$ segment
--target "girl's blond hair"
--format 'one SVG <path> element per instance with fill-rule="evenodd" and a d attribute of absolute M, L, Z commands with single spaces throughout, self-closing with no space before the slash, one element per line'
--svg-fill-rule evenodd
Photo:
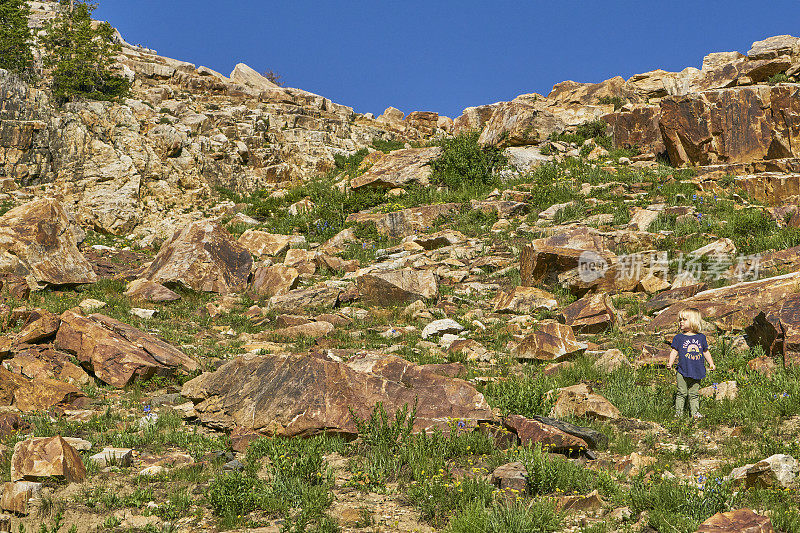
<path fill-rule="evenodd" d="M 687 320 L 687 325 L 690 331 L 697 333 L 701 332 L 702 328 L 702 321 L 703 323 L 701 312 L 697 308 L 689 307 L 681 310 L 679 314 L 679 318 Z"/>

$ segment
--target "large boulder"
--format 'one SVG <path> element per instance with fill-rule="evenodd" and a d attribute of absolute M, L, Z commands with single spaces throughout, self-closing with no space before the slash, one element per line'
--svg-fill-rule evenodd
<path fill-rule="evenodd" d="M 355 190 L 363 187 L 389 189 L 404 186 L 410 183 L 421 185 L 428 185 L 431 172 L 430 163 L 439 157 L 442 151 L 440 147 L 414 148 L 396 150 L 384 155 L 365 173 L 351 180 L 350 186 Z"/>
<path fill-rule="evenodd" d="M 93 314 L 87 317 L 82 316 L 74 311 L 68 310 L 61 315 L 61 325 L 56 336 L 55 344 L 57 348 L 75 355 L 82 365 L 93 371 L 96 377 L 105 383 L 118 387 L 123 387 L 135 379 L 146 379 L 154 375 L 172 375 L 179 369 L 188 372 L 196 371 L 200 366 L 195 361 L 170 344 L 128 325 L 101 314 Z"/>
<path fill-rule="evenodd" d="M 615 419 L 620 417 L 620 410 L 601 395 L 594 393 L 591 387 L 586 384 L 582 383 L 577 385 L 557 389 L 555 403 L 549 415 L 556 418 L 575 417 L 585 417 L 601 419 Z"/>
<path fill-rule="evenodd" d="M 309 435 L 324 432 L 355 434 L 356 429 L 351 412 L 362 418 L 367 418 L 378 403 L 390 414 L 406 405 L 410 408 L 417 406 L 413 431 L 446 428 L 450 420 L 457 419 L 474 423 L 494 419 L 491 409 L 483 396 L 465 381 L 439 375 L 424 365 L 418 366 L 397 357 L 366 353 L 359 355 L 345 363 L 312 356 L 280 355 L 240 356 L 230 361 L 212 373 L 206 373 L 186 383 L 181 393 L 195 402 L 195 409 L 201 421 L 212 427 L 228 429 L 238 426 L 265 434 L 286 436 Z"/>
<path fill-rule="evenodd" d="M 512 351 L 512 355 L 520 359 L 534 359 L 542 361 L 560 361 L 583 353 L 587 347 L 585 343 L 578 342 L 570 326 L 547 320 L 540 325 L 540 329 L 524 338 Z"/>
<path fill-rule="evenodd" d="M 252 263 L 252 257 L 246 249 L 234 241 L 230 235 L 216 220 L 207 219 L 195 222 L 176 232 L 161 248 L 143 277 L 162 284 L 173 283 L 198 291 L 222 293 L 238 292 L 245 290 Z"/>
<path fill-rule="evenodd" d="M 33 438 L 18 442 L 15 446 L 11 461 L 11 481 L 16 481 L 25 479 L 34 481 L 39 478 L 57 476 L 62 478 L 69 482 L 82 482 L 86 477 L 86 470 L 80 457 L 73 447 L 60 436 Z"/>
<path fill-rule="evenodd" d="M 498 106 L 485 126 L 478 140 L 481 145 L 496 146 L 514 146 L 536 144 L 553 133 L 563 131 L 566 123 L 554 115 L 542 98 L 538 95 L 523 95 L 510 102 L 503 103 Z"/>
<path fill-rule="evenodd" d="M 27 377 L 11 372 L 4 367 L 0 367 L 0 405 L 15 407 L 25 413 L 48 410 L 53 408 L 72 409 L 84 406 L 87 399 L 82 391 L 73 385 L 65 382 L 47 378 L 28 379 Z"/>
<path fill-rule="evenodd" d="M 24 277 L 30 285 L 43 284 L 58 285 L 92 283 L 97 281 L 97 277 L 86 259 L 77 248 L 76 237 L 68 215 L 60 203 L 51 199 L 43 199 L 33 201 L 10 210 L 0 218 L 0 271 L 12 272 Z"/>
<path fill-rule="evenodd" d="M 773 528 L 769 518 L 758 514 L 747 508 L 743 508 L 725 512 L 720 512 L 710 517 L 699 526 L 698 533 L 773 533 Z"/>
<path fill-rule="evenodd" d="M 387 306 L 413 302 L 419 299 L 427 300 L 437 298 L 439 293 L 436 275 L 431 271 L 406 268 L 404 269 L 386 272 L 377 272 L 365 274 L 357 278 L 358 291 L 363 300 L 373 304 Z"/>

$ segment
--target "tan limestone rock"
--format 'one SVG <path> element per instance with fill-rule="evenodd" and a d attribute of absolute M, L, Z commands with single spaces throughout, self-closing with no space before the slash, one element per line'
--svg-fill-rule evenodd
<path fill-rule="evenodd" d="M 285 294 L 296 288 L 299 281 L 300 273 L 297 269 L 280 264 L 267 267 L 259 267 L 255 272 L 253 277 L 252 288 L 256 293 L 270 297 Z"/>
<path fill-rule="evenodd" d="M 40 497 L 42 490 L 42 483 L 31 481 L 13 481 L 4 483 L 2 495 L 0 498 L 0 506 L 3 510 L 15 513 L 21 515 L 28 515 L 32 508 L 33 499 Z"/>
<path fill-rule="evenodd" d="M 769 517 L 758 515 L 748 508 L 743 508 L 725 512 L 718 513 L 712 516 L 700 525 L 698 529 L 698 533 L 773 533 L 773 529 Z"/>
<path fill-rule="evenodd" d="M 237 292 L 245 289 L 252 264 L 252 258 L 249 252 L 234 241 L 228 232 L 212 219 L 207 219 L 192 223 L 175 233 L 161 248 L 143 277 L 158 283 L 175 283 L 197 291 L 223 293 Z"/>
<path fill-rule="evenodd" d="M 562 314 L 565 323 L 573 328 L 576 332 L 585 333 L 598 333 L 612 327 L 616 324 L 618 312 L 614 306 L 609 295 L 605 293 L 598 293 L 585 296 L 564 308 Z"/>
<path fill-rule="evenodd" d="M 311 435 L 324 431 L 349 434 L 357 432 L 350 411 L 363 418 L 369 417 L 376 403 L 380 401 L 387 413 L 393 413 L 404 405 L 417 406 L 414 431 L 447 427 L 448 420 L 459 419 L 474 423 L 495 418 L 484 397 L 467 382 L 439 375 L 424 366 L 415 365 L 397 357 L 363 353 L 344 363 L 313 356 L 277 355 L 245 356 L 235 358 L 213 373 L 206 373 L 184 384 L 182 395 L 192 399 L 199 418 L 204 424 L 219 428 L 231 428 L 236 425 L 264 434 L 288 436 Z"/>
<path fill-rule="evenodd" d="M 188 372 L 196 371 L 200 367 L 195 361 L 167 343 L 133 327 L 101 314 L 94 314 L 84 317 L 69 309 L 60 316 L 62 322 L 57 334 L 55 343 L 57 348 L 74 354 L 82 363 L 92 369 L 97 378 L 116 387 L 123 387 L 135 379 L 146 379 L 154 375 L 166 375 L 173 374 L 179 369 Z"/>
<path fill-rule="evenodd" d="M 342 289 L 337 287 L 320 284 L 306 289 L 298 289 L 290 290 L 284 294 L 278 294 L 270 298 L 269 303 L 269 308 L 277 312 L 296 312 L 301 309 L 310 308 L 319 309 L 317 308 L 331 309 L 336 306 L 342 293 Z"/>
<path fill-rule="evenodd" d="M 605 419 L 615 419 L 620 417 L 620 411 L 604 397 L 593 392 L 588 385 L 583 383 L 573 386 L 561 388 L 556 390 L 557 398 L 549 416 L 556 418 L 561 418 L 569 416 Z"/>
<path fill-rule="evenodd" d="M 67 213 L 59 202 L 49 199 L 42 199 L 33 201 L 10 210 L 0 217 L 0 270 L 13 272 L 24 276 L 30 285 L 40 283 L 56 285 L 94 283 L 97 277 L 89 264 L 77 248 L 75 235 Z"/>
<path fill-rule="evenodd" d="M 571 327 L 552 321 L 547 321 L 540 324 L 540 329 L 524 338 L 512 351 L 512 355 L 519 359 L 535 359 L 543 361 L 560 361 L 580 354 L 586 349 L 587 345 L 577 341 Z"/>
<path fill-rule="evenodd" d="M 239 238 L 237 242 L 255 256 L 275 256 L 284 253 L 289 247 L 292 242 L 292 236 L 275 234 L 257 230 L 247 229 Z"/>
<path fill-rule="evenodd" d="M 540 310 L 555 310 L 558 306 L 558 302 L 553 294 L 536 287 L 529 287 L 517 286 L 508 293 L 500 291 L 492 301 L 494 312 L 522 314 L 530 314 Z"/>
<path fill-rule="evenodd" d="M 413 148 L 396 150 L 384 155 L 365 173 L 351 180 L 350 186 L 355 190 L 364 187 L 389 189 L 404 186 L 410 183 L 415 183 L 421 185 L 428 185 L 431 172 L 430 163 L 441 155 L 441 147 L 433 147 L 431 148 Z"/>
<path fill-rule="evenodd" d="M 25 480 L 35 480 L 39 478 L 57 476 L 62 477 L 68 482 L 82 482 L 86 476 L 86 470 L 80 457 L 74 449 L 60 436 L 41 438 L 33 438 L 18 442 L 15 446 L 11 461 L 11 481 Z"/>
<path fill-rule="evenodd" d="M 587 442 L 576 436 L 564 432 L 555 427 L 543 423 L 533 419 L 526 418 L 520 415 L 510 415 L 504 419 L 504 426 L 510 430 L 514 431 L 520 439 L 520 444 L 524 446 L 540 443 L 547 451 L 560 452 L 577 451 L 580 449 L 589 449 Z"/>
<path fill-rule="evenodd" d="M 139 278 L 128 283 L 126 290 L 123 294 L 135 301 L 144 301 L 157 303 L 175 301 L 180 299 L 180 295 L 160 284 L 146 279 Z"/>
<path fill-rule="evenodd" d="M 426 300 L 438 297 L 439 292 L 436 276 L 433 272 L 426 270 L 418 270 L 407 268 L 399 270 L 386 272 L 375 272 L 362 275 L 357 278 L 358 291 L 363 300 L 376 305 L 396 305 L 402 303 L 410 303 L 420 299 Z"/>

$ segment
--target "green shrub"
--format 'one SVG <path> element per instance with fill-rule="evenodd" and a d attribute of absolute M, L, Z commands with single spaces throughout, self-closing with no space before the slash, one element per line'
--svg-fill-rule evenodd
<path fill-rule="evenodd" d="M 459 189 L 465 187 L 479 187 L 494 186 L 497 182 L 494 172 L 506 163 L 506 159 L 501 150 L 495 147 L 482 147 L 477 142 L 479 135 L 478 131 L 460 134 L 441 143 L 442 155 L 431 163 L 432 174 L 431 179 L 432 183 L 445 186 L 451 189 Z"/>
<path fill-rule="evenodd" d="M 241 472 L 230 472 L 221 474 L 211 482 L 206 493 L 206 497 L 215 514 L 220 517 L 224 528 L 230 528 L 240 523 L 245 515 L 259 508 L 265 487 L 265 482 Z"/>
<path fill-rule="evenodd" d="M 455 512 L 477 502 L 483 505 L 487 505 L 491 502 L 495 487 L 484 480 L 476 479 L 451 480 L 448 476 L 436 475 L 417 484 L 412 485 L 407 492 L 409 499 L 419 510 L 422 518 L 435 527 L 442 527 Z"/>
<path fill-rule="evenodd" d="M 622 107 L 627 103 L 623 97 L 619 96 L 603 96 L 598 99 L 598 103 L 604 105 L 613 104 L 615 110 L 619 110 Z"/>
<path fill-rule="evenodd" d="M 774 85 L 780 83 L 785 83 L 790 81 L 789 78 L 785 72 L 781 72 L 783 73 L 778 73 L 771 76 L 767 80 L 768 85 Z"/>
<path fill-rule="evenodd" d="M 405 144 L 403 141 L 397 140 L 386 140 L 378 138 L 374 138 L 372 142 L 372 147 L 375 149 L 385 153 L 404 148 Z"/>
<path fill-rule="evenodd" d="M 688 533 L 696 531 L 699 524 L 714 514 L 728 510 L 732 492 L 731 482 L 725 482 L 720 478 L 708 479 L 704 476 L 699 476 L 697 484 L 688 484 L 673 480 L 664 479 L 655 481 L 646 480 L 641 476 L 634 481 L 630 491 L 631 510 L 636 513 L 648 511 L 649 525 L 659 531 L 680 531 Z"/>
<path fill-rule="evenodd" d="M 561 132 L 552 134 L 550 138 L 554 140 L 569 143 L 574 143 L 580 146 L 588 139 L 594 139 L 597 144 L 609 150 L 613 149 L 611 137 L 606 134 L 606 130 L 608 125 L 605 121 L 599 120 L 584 123 L 577 126 L 574 133 Z"/>
<path fill-rule="evenodd" d="M 449 533 L 506 533 L 519 532 L 544 533 L 558 531 L 561 527 L 564 514 L 557 512 L 552 502 L 544 500 L 534 500 L 526 503 L 517 501 L 511 504 L 504 504 L 496 502 L 488 506 L 479 501 L 470 504 L 464 511 L 453 517 L 445 531 Z"/>

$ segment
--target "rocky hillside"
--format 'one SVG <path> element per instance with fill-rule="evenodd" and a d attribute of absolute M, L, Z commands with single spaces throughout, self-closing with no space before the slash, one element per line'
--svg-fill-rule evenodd
<path fill-rule="evenodd" d="M 133 81 L 133 94 L 123 102 L 50 103 L 46 90 L 0 72 L 0 266 L 0 473 L 2 480 L 0 531 L 446 531 L 451 532 L 800 531 L 800 314 L 800 227 L 795 140 L 800 39 L 781 35 L 756 43 L 748 53 L 709 54 L 701 70 L 659 71 L 592 84 L 562 82 L 552 92 L 468 109 L 454 121 L 430 112 L 403 113 L 391 108 L 376 119 L 299 89 L 278 87 L 241 63 L 229 77 L 123 43 L 116 67 Z M 714 362 L 700 390 L 700 419 L 674 416 L 675 375 L 665 367 L 680 311 L 698 307 Z M 33 1 L 35 26 L 52 14 L 52 3 Z"/>

